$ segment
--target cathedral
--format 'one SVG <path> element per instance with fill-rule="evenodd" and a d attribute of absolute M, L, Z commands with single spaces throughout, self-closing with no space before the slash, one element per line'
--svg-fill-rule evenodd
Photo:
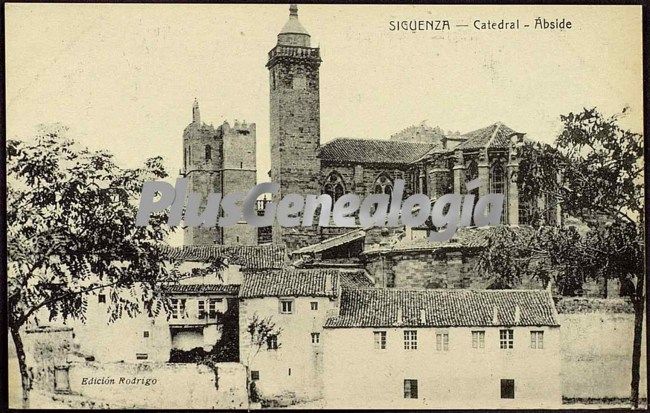
<path fill-rule="evenodd" d="M 310 35 L 300 22 L 297 5 L 291 5 L 288 20 L 277 36 L 277 44 L 268 54 L 267 68 L 269 73 L 271 164 L 270 179 L 281 186 L 276 199 L 288 194 L 329 194 L 334 201 L 346 193 L 355 193 L 362 197 L 372 193 L 391 193 L 396 178 L 406 181 L 404 198 L 416 193 L 426 194 L 432 201 L 447 193 L 468 194 L 465 183 L 480 178 L 481 186 L 470 191 L 478 196 L 488 193 L 504 193 L 503 225 L 528 225 L 532 209 L 541 212 L 547 224 L 555 225 L 561 217 L 559 209 L 551 200 L 524 199 L 519 193 L 516 180 L 523 145 L 529 138 L 500 122 L 464 133 L 450 133 L 424 123 L 406 128 L 385 139 L 335 138 L 321 145 L 320 92 L 319 69 L 322 62 L 319 47 L 312 47 Z M 411 253 L 417 252 L 415 261 L 421 261 L 423 252 L 428 266 L 434 268 L 431 261 L 467 263 L 466 255 L 481 245 L 464 245 L 459 239 L 485 238 L 486 231 L 476 228 L 464 229 L 440 250 L 441 245 L 426 240 L 430 227 L 414 228 L 309 227 L 305 228 L 254 228 L 243 222 L 232 228 L 189 228 L 185 230 L 185 245 L 252 245 L 269 243 L 286 248 L 296 265 L 313 266 L 324 262 L 328 265 L 362 265 L 366 268 L 399 268 Z M 255 143 L 255 125 L 236 122 L 232 126 L 226 122 L 216 128 L 201 121 L 198 105 L 195 101 L 192 120 L 183 133 L 184 163 L 182 175 L 190 179 L 190 191 L 199 193 L 247 191 L 256 184 Z M 379 285 L 392 286 L 399 282 L 398 275 L 385 270 L 377 274 Z M 425 286 L 440 286 L 436 280 L 427 280 Z M 455 282 L 461 287 L 468 282 L 461 277 Z M 411 266 L 414 274 L 418 266 Z"/>

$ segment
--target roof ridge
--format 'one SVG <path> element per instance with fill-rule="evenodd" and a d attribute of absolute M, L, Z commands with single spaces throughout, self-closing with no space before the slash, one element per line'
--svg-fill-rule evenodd
<path fill-rule="evenodd" d="M 486 145 L 486 149 L 487 148 L 491 147 L 492 143 L 494 140 L 498 132 L 502 125 L 503 124 L 499 121 L 497 121 L 494 125 L 496 126 L 491 136 Z"/>

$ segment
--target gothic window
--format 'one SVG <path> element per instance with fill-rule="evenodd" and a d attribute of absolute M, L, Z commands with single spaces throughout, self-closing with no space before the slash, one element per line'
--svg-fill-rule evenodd
<path fill-rule="evenodd" d="M 333 203 L 345 194 L 345 186 L 342 177 L 336 172 L 331 172 L 326 179 L 323 189 L 322 194 L 328 194 L 332 199 Z"/>
<path fill-rule="evenodd" d="M 392 191 L 393 187 L 393 182 L 386 174 L 382 173 L 375 181 L 374 186 L 374 193 L 379 194 L 386 194 L 390 195 Z"/>
<path fill-rule="evenodd" d="M 205 157 L 206 161 L 210 161 L 211 159 L 211 147 L 210 145 L 206 145 L 205 148 Z"/>
<path fill-rule="evenodd" d="M 492 166 L 490 172 L 490 192 L 493 193 L 505 194 L 506 177 L 506 173 L 503 164 L 500 162 L 495 162 Z M 504 223 L 505 221 L 505 214 L 507 201 L 504 200 L 504 204 L 503 211 L 501 217 L 501 222 Z"/>
<path fill-rule="evenodd" d="M 498 193 L 505 194 L 505 173 L 503 165 L 499 162 L 495 162 L 491 167 L 490 176 L 490 193 Z"/>
<path fill-rule="evenodd" d="M 557 215 L 556 217 L 557 209 L 557 201 L 555 197 L 551 195 L 545 195 L 545 224 L 553 226 L 557 224 Z"/>
<path fill-rule="evenodd" d="M 533 217 L 532 204 L 531 202 L 523 197 L 520 197 L 519 202 L 518 214 L 519 216 L 519 225 L 531 225 Z"/>
<path fill-rule="evenodd" d="M 472 159 L 469 163 L 466 170 L 466 183 L 478 178 L 478 166 L 476 161 Z M 474 188 L 471 192 L 467 193 L 472 194 L 478 196 L 478 188 Z"/>

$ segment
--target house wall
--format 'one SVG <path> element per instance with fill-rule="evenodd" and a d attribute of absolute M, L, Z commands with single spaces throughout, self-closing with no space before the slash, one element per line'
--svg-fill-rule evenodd
<path fill-rule="evenodd" d="M 418 350 L 403 350 L 403 328 L 380 329 L 366 328 L 325 328 L 327 347 L 325 355 L 324 393 L 327 407 L 440 408 L 518 408 L 528 407 L 543 408 L 558 407 L 561 402 L 560 383 L 559 327 L 514 327 L 514 350 L 503 350 L 499 348 L 499 328 L 480 328 L 485 332 L 485 349 L 472 349 L 471 328 L 418 329 Z M 500 379 L 515 379 L 515 399 L 500 399 Z M 404 399 L 403 394 L 404 379 L 417 379 L 419 399 Z M 449 332 L 449 351 L 436 351 L 435 332 L 444 329 Z M 544 330 L 544 349 L 540 350 L 530 348 L 530 330 Z M 374 349 L 373 331 L 387 330 L 387 347 L 384 351 Z"/>
<path fill-rule="evenodd" d="M 259 371 L 260 378 L 256 383 L 256 388 L 263 399 L 271 399 L 283 402 L 311 400 L 322 397 L 322 389 L 323 351 L 326 345 L 323 338 L 323 326 L 328 314 L 328 310 L 335 308 L 336 302 L 325 297 L 294 297 L 294 314 L 279 314 L 279 300 L 276 296 L 264 298 L 240 299 L 240 360 L 245 364 L 250 363 L 250 371 Z M 250 344 L 251 338 L 246 328 L 256 314 L 261 318 L 271 317 L 277 328 L 283 329 L 278 337 L 279 348 L 275 350 L 267 350 L 267 346 L 263 345 L 259 353 L 252 357 L 254 350 Z M 311 332 L 321 333 L 319 344 L 311 344 Z M 318 311 L 311 310 L 311 302 L 318 302 Z"/>
<path fill-rule="evenodd" d="M 69 320 L 64 324 L 74 328 L 75 340 L 81 353 L 94 357 L 99 362 L 141 362 L 136 354 L 148 354 L 147 361 L 168 362 L 172 348 L 199 347 L 215 344 L 221 337 L 221 333 L 214 324 L 214 319 L 205 336 L 199 341 L 192 338 L 192 333 L 183 332 L 180 336 L 174 338 L 174 345 L 169 325 L 207 324 L 205 319 L 198 319 L 198 299 L 222 298 L 222 303 L 216 303 L 216 310 L 223 313 L 228 309 L 228 298 L 224 296 L 197 297 L 196 295 L 174 295 L 178 298 L 186 298 L 186 311 L 189 318 L 181 319 L 169 319 L 163 307 L 157 316 L 149 317 L 144 311 L 130 318 L 126 315 L 110 323 L 109 311 L 110 291 L 106 289 L 97 292 L 106 295 L 106 303 L 100 303 L 98 295 L 89 295 L 87 301 L 86 321 Z M 181 281 L 182 284 L 195 284 L 210 279 L 214 282 L 216 277 L 193 277 Z M 148 331 L 148 337 L 144 337 L 144 331 Z"/>

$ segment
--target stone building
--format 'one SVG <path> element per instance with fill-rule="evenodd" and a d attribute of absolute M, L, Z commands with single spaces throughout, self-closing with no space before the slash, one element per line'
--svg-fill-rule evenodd
<path fill-rule="evenodd" d="M 319 48 L 311 47 L 310 36 L 298 19 L 298 10 L 296 5 L 291 5 L 289 19 L 277 37 L 277 45 L 269 52 L 266 66 L 269 70 L 270 100 L 271 181 L 280 184 L 280 189 L 275 200 L 290 193 L 307 194 L 316 194 L 320 192 L 318 181 L 320 169 L 317 153 L 320 143 L 320 99 L 319 68 L 321 61 Z M 276 225 L 273 229 L 273 243 L 282 243 L 292 248 L 309 244 L 315 233 L 315 228 L 282 228 Z"/>
<path fill-rule="evenodd" d="M 307 194 L 328 194 L 335 200 L 349 192 L 365 196 L 372 193 L 390 193 L 396 179 L 403 179 L 406 183 L 404 198 L 419 192 L 435 199 L 446 193 L 467 194 L 465 183 L 479 177 L 482 185 L 472 192 L 479 196 L 488 193 L 503 193 L 506 199 L 502 223 L 512 225 L 530 223 L 531 210 L 542 210 L 545 224 L 556 224 L 560 217 L 559 207 L 551 200 L 534 200 L 520 199 L 516 178 L 525 134 L 514 130 L 500 122 L 464 134 L 444 132 L 438 127 L 431 127 L 424 123 L 406 128 L 385 139 L 336 138 L 322 145 L 320 136 L 319 71 L 321 61 L 319 49 L 311 47 L 309 34 L 299 21 L 297 7 L 292 4 L 288 21 L 278 35 L 277 45 L 269 52 L 267 67 L 269 71 L 270 101 L 271 181 L 281 184 L 279 197 L 290 193 Z M 283 244 L 291 251 L 314 244 L 357 228 L 319 227 L 307 228 L 273 228 L 273 242 Z"/>
<path fill-rule="evenodd" d="M 547 291 L 483 290 L 423 290 L 358 289 L 343 291 L 338 313 L 326 321 L 324 328 L 324 344 L 326 348 L 324 359 L 324 396 L 330 408 L 486 408 L 558 408 L 562 401 L 560 383 L 560 328 L 552 296 Z"/>
<path fill-rule="evenodd" d="M 203 208 L 209 194 L 214 193 L 225 194 L 239 192 L 246 192 L 256 184 L 256 124 L 236 121 L 232 127 L 227 121 L 216 128 L 201 121 L 198 101 L 194 100 L 192 121 L 183 131 L 183 168 L 180 175 L 189 180 L 188 192 L 200 194 Z M 231 227 L 222 227 L 216 226 L 211 228 L 191 227 L 184 229 L 184 245 L 209 245 L 213 244 L 234 245 L 257 245 L 257 230 L 244 222 L 240 222 Z"/>

